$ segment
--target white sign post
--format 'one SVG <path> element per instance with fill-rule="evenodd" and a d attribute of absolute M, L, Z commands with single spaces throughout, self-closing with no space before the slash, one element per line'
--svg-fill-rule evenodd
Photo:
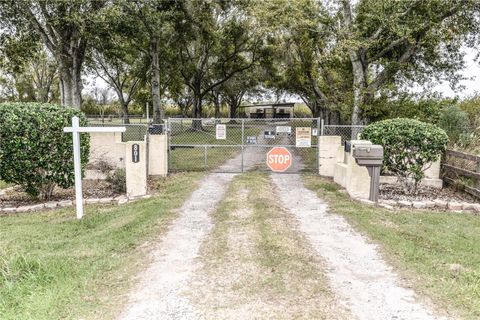
<path fill-rule="evenodd" d="M 83 202 L 82 185 L 81 168 L 80 145 L 80 133 L 107 132 L 125 132 L 127 127 L 79 127 L 79 118 L 75 115 L 72 119 L 72 127 L 65 127 L 63 131 L 69 133 L 70 131 L 73 135 L 73 144 L 74 166 L 75 183 L 76 205 L 76 211 L 77 219 L 81 219 L 83 216 Z"/>

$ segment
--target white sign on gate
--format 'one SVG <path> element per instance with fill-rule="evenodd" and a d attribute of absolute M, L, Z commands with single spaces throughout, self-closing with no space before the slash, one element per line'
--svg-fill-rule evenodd
<path fill-rule="evenodd" d="M 291 126 L 276 126 L 276 132 L 277 134 L 282 133 L 291 134 Z"/>
<path fill-rule="evenodd" d="M 297 127 L 296 130 L 296 147 L 311 147 L 311 127 Z"/>
<path fill-rule="evenodd" d="M 226 140 L 226 125 L 224 124 L 217 124 L 216 127 L 216 139 L 219 140 Z"/>

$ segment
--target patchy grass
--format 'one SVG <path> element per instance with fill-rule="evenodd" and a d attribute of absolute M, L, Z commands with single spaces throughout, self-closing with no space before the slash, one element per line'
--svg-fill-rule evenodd
<path fill-rule="evenodd" d="M 323 272 L 323 263 L 315 258 L 307 241 L 296 231 L 296 221 L 276 203 L 274 189 L 267 174 L 255 173 L 246 173 L 235 178 L 228 189 L 227 196 L 219 205 L 213 215 L 215 226 L 210 235 L 201 247 L 203 267 L 193 280 L 192 297 L 209 319 L 242 319 L 247 312 L 260 319 L 341 319 L 345 316 L 330 290 Z"/>
<path fill-rule="evenodd" d="M 10 187 L 8 186 L 10 185 L 5 182 L 1 180 L 0 181 L 0 190 L 4 189 L 8 187 Z"/>
<path fill-rule="evenodd" d="M 316 148 L 294 148 L 293 152 L 294 152 L 301 157 L 304 167 L 303 172 L 314 172 L 318 170 L 318 149 Z"/>
<path fill-rule="evenodd" d="M 129 287 L 133 274 L 139 270 L 146 257 L 145 250 L 138 249 L 140 245 L 159 236 L 175 216 L 174 209 L 179 207 L 194 189 L 201 174 L 180 174 L 168 178 L 159 182 L 159 194 L 150 199 L 129 204 L 120 207 L 106 206 L 88 206 L 86 216 L 78 222 L 72 209 L 49 211 L 36 214 L 11 215 L 0 217 L 0 300 L 0 319 L 77 319 L 112 318 L 123 298 L 121 294 Z"/>
<path fill-rule="evenodd" d="M 237 154 L 241 152 L 241 147 L 206 147 L 206 151 L 204 147 L 196 147 L 194 148 L 176 148 L 171 151 L 169 167 L 169 170 L 174 172 L 191 171 L 203 171 L 215 169 Z M 238 165 L 238 169 L 240 169 L 240 162 Z M 204 164 L 206 159 L 206 165 Z"/>
<path fill-rule="evenodd" d="M 430 297 L 439 306 L 466 319 L 480 319 L 480 217 L 470 214 L 461 214 L 414 210 L 397 210 L 393 212 L 384 209 L 372 207 L 352 201 L 347 195 L 338 191 L 338 187 L 332 182 L 313 175 L 305 175 L 304 180 L 307 187 L 317 192 L 319 196 L 328 201 L 332 211 L 344 216 L 359 230 L 364 232 L 373 240 L 381 245 L 385 258 L 401 272 L 417 292 Z"/>

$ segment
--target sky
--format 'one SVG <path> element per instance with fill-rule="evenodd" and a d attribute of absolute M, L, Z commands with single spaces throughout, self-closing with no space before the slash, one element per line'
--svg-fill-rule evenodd
<path fill-rule="evenodd" d="M 475 50 L 466 48 L 464 51 L 466 53 L 464 58 L 465 64 L 465 69 L 459 73 L 468 79 L 460 81 L 460 85 L 464 87 L 460 89 L 455 92 L 451 89 L 448 82 L 444 82 L 434 87 L 433 90 L 442 93 L 444 97 L 457 97 L 463 98 L 471 96 L 476 93 L 480 93 L 480 62 L 476 61 L 475 60 L 477 54 Z"/>

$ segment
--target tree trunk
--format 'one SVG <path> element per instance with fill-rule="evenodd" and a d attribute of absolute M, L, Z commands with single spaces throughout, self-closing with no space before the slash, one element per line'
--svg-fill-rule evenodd
<path fill-rule="evenodd" d="M 82 98 L 81 97 L 82 84 L 81 79 L 81 64 L 76 66 L 74 60 L 73 63 L 69 63 L 66 61 L 61 61 L 61 66 L 59 72 L 60 82 L 61 104 L 65 106 L 70 106 L 80 110 Z"/>
<path fill-rule="evenodd" d="M 159 42 L 158 38 L 152 38 L 150 44 L 151 72 L 152 72 L 151 77 L 152 104 L 153 106 L 153 123 L 157 124 L 162 122 L 165 117 L 165 111 L 161 105 L 160 92 L 160 78 L 159 55 Z"/>
<path fill-rule="evenodd" d="M 214 97 L 214 104 L 215 118 L 219 118 L 220 116 L 220 105 L 221 107 L 220 102 L 218 96 Z"/>
<path fill-rule="evenodd" d="M 323 118 L 324 114 L 323 109 L 319 107 L 319 106 L 315 104 L 316 105 L 312 108 L 310 108 L 310 109 L 312 113 L 313 118 Z"/>
<path fill-rule="evenodd" d="M 122 110 L 123 123 L 125 124 L 129 124 L 128 107 L 128 103 L 127 103 L 121 99 L 120 102 Z"/>
<path fill-rule="evenodd" d="M 202 123 L 201 119 L 202 115 L 202 98 L 200 94 L 194 92 L 194 97 L 193 114 L 193 118 L 196 118 L 192 120 L 192 128 L 195 130 L 202 130 Z"/>
<path fill-rule="evenodd" d="M 236 103 L 231 103 L 233 104 L 229 104 L 229 118 L 237 118 L 238 116 L 237 112 L 238 106 Z"/>
<path fill-rule="evenodd" d="M 362 118 L 361 109 L 363 94 L 366 87 L 366 83 L 365 72 L 364 68 L 359 56 L 356 52 L 352 51 L 350 54 L 350 58 L 352 66 L 354 79 L 353 84 L 354 97 L 351 122 L 352 122 L 352 125 L 360 125 L 364 123 L 364 119 Z"/>

